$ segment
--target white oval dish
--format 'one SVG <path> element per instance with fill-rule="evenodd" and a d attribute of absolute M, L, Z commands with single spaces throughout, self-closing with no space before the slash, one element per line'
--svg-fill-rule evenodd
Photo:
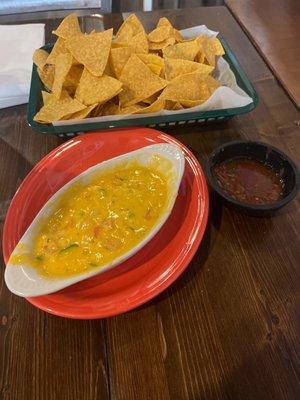
<path fill-rule="evenodd" d="M 177 196 L 180 183 L 183 175 L 185 162 L 184 155 L 178 146 L 170 144 L 154 144 L 100 163 L 88 169 L 71 180 L 53 195 L 42 208 L 24 234 L 17 245 L 8 261 L 5 272 L 5 282 L 10 291 L 17 295 L 24 297 L 31 297 L 49 294 L 55 292 L 73 284 L 113 268 L 133 255 L 149 242 L 164 224 L 171 213 Z M 39 229 L 39 223 L 46 218 L 50 216 L 55 207 L 56 201 L 67 189 L 75 183 L 87 184 L 90 178 L 97 173 L 114 167 L 123 162 L 138 161 L 141 165 L 146 166 L 152 161 L 154 156 L 159 156 L 170 161 L 164 165 L 163 161 L 157 168 L 166 176 L 168 184 L 168 195 L 167 204 L 161 216 L 145 238 L 129 251 L 118 257 L 112 262 L 79 275 L 74 276 L 67 278 L 46 278 L 39 274 L 37 269 L 27 265 L 15 265 L 10 263 L 11 257 L 17 255 L 21 244 L 23 252 L 25 247 L 29 251 L 34 241 L 34 237 Z"/>

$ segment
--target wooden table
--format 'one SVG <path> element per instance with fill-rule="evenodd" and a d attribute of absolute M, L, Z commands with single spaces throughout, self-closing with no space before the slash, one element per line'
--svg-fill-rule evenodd
<path fill-rule="evenodd" d="M 296 0 L 226 0 L 226 4 L 249 36 L 259 52 L 291 97 L 299 109 L 300 107 L 300 6 L 300 2 Z"/>
<path fill-rule="evenodd" d="M 68 400 L 115 399 L 119 400 L 194 399 L 222 400 L 229 399 L 300 399 L 299 377 L 300 369 L 299 317 L 300 205 L 298 198 L 271 218 L 255 218 L 240 214 L 212 199 L 210 216 L 205 236 L 191 264 L 175 284 L 151 302 L 131 312 L 104 320 L 86 321 L 69 320 L 49 315 L 36 309 L 24 300 L 11 294 L 5 286 L 2 273 L 0 280 L 0 400 Z M 258 107 L 250 114 L 237 117 L 226 123 L 165 129 L 190 148 L 202 164 L 215 147 L 230 140 L 239 138 L 258 139 L 271 143 L 287 153 L 299 166 L 300 158 L 300 116 L 294 105 L 272 74 L 228 10 L 222 7 L 137 13 L 147 30 L 152 29 L 160 16 L 167 16 L 177 28 L 184 28 L 203 23 L 215 30 L 219 30 L 228 42 L 259 93 L 260 99 Z M 62 141 L 55 137 L 36 134 L 26 124 L 26 105 L 0 110 L 0 143 L 1 221 L 3 222 L 6 209 L 17 187 L 36 162 Z M 102 19 L 95 17 L 82 18 L 81 22 L 87 28 L 96 27 L 103 22 L 105 28 L 118 27 L 122 20 L 122 15 L 108 15 Z M 60 22 L 52 19 L 55 14 L 47 13 L 46 25 L 47 40 L 51 39 L 48 32 Z"/>

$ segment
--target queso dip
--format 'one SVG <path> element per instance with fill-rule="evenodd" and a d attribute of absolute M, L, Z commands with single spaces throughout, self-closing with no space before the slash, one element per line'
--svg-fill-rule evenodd
<path fill-rule="evenodd" d="M 137 163 L 131 164 L 105 172 L 93 178 L 88 185 L 74 185 L 63 194 L 54 211 L 42 225 L 36 237 L 31 255 L 20 255 L 14 256 L 13 263 L 18 264 L 26 262 L 38 269 L 40 273 L 49 277 L 67 277 L 86 272 L 94 268 L 110 263 L 117 257 L 127 252 L 137 245 L 149 232 L 158 221 L 164 211 L 167 201 L 167 182 L 164 176 L 151 167 L 144 167 Z"/>

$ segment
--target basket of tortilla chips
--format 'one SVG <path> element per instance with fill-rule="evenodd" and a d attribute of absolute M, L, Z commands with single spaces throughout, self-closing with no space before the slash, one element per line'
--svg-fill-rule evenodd
<path fill-rule="evenodd" d="M 204 27 L 190 32 L 176 30 L 166 18 L 160 18 L 155 29 L 147 34 L 138 18 L 133 14 L 128 16 L 114 37 L 112 28 L 101 32 L 82 33 L 76 15 L 70 13 L 53 33 L 58 37 L 54 45 L 49 44 L 34 52 L 32 76 L 28 109 L 28 124 L 41 133 L 51 133 L 61 136 L 70 136 L 79 132 L 106 128 L 128 126 L 160 126 L 211 121 L 223 121 L 235 115 L 251 111 L 257 104 L 257 94 L 224 40 L 218 38 Z"/>

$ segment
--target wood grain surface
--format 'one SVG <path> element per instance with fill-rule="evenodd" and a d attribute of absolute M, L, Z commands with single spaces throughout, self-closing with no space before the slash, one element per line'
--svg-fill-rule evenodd
<path fill-rule="evenodd" d="M 131 312 L 104 320 L 90 321 L 73 321 L 49 315 L 36 309 L 24 300 L 11 294 L 5 286 L 3 277 L 4 265 L 0 277 L 0 400 L 92 400 L 97 399 L 136 400 L 189 400 L 225 400 L 238 399 L 295 400 L 300 398 L 300 348 L 299 337 L 300 329 L 299 298 L 300 276 L 300 208 L 299 197 L 271 218 L 258 218 L 246 216 L 223 205 L 212 195 L 209 221 L 203 241 L 186 271 L 170 288 L 149 303 Z M 188 145 L 202 165 L 215 147 L 233 139 L 259 139 L 277 146 L 286 153 L 300 166 L 300 115 L 292 102 L 227 9 L 223 7 L 212 7 L 159 12 L 137 13 L 147 30 L 152 29 L 160 16 L 166 16 L 179 29 L 204 23 L 224 36 L 247 74 L 257 89 L 260 99 L 258 107 L 249 114 L 237 117 L 225 123 L 163 129 Z M 34 133 L 26 122 L 26 105 L 0 110 L 0 201 L 1 225 L 4 220 L 7 207 L 17 187 L 35 163 L 63 141 L 54 137 Z M 81 23 L 86 28 L 118 28 L 122 21 L 122 15 L 109 15 L 103 17 L 81 17 Z M 50 32 L 59 22 L 60 15 L 48 13 L 34 17 L 46 23 L 47 40 L 51 40 Z M 2 17 L 0 23 L 13 22 Z"/>
<path fill-rule="evenodd" d="M 287 91 L 299 109 L 300 107 L 300 23 L 300 0 L 226 0 L 226 4 L 247 33 L 266 62 Z"/>

